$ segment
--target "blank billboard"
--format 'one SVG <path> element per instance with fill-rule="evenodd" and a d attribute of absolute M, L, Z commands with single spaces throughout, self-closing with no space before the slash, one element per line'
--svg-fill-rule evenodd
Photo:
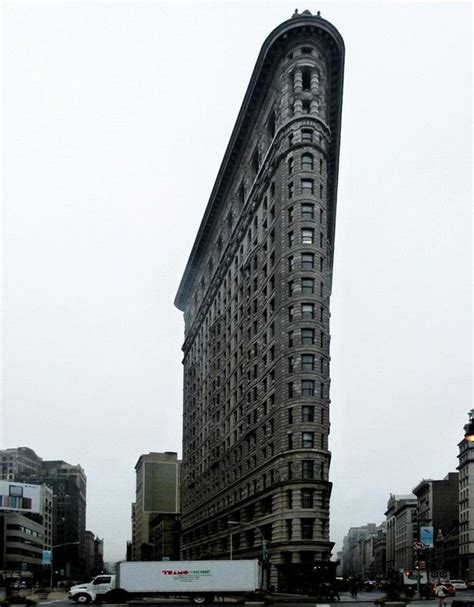
<path fill-rule="evenodd" d="M 155 462 L 145 462 L 144 467 L 144 512 L 151 512 L 175 513 L 179 511 L 178 494 L 178 472 L 179 468 L 177 463 Z"/>

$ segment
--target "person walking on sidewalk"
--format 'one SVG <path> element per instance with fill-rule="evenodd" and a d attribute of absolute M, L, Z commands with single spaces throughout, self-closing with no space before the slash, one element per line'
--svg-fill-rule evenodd
<path fill-rule="evenodd" d="M 438 600 L 438 607 L 443 607 L 447 605 L 447 598 L 449 595 L 447 587 L 442 583 L 436 587 L 435 593 Z"/>

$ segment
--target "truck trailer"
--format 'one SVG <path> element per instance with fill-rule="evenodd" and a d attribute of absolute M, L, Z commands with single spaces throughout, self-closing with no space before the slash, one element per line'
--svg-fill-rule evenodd
<path fill-rule="evenodd" d="M 135 561 L 118 563 L 115 575 L 98 575 L 89 583 L 72 586 L 68 594 L 68 598 L 78 604 L 107 601 L 124 602 L 128 600 L 159 596 L 166 597 L 186 597 L 198 604 L 211 603 L 216 596 L 220 597 L 242 595 L 262 591 L 262 573 L 261 564 L 256 560 L 216 560 L 212 561 Z"/>

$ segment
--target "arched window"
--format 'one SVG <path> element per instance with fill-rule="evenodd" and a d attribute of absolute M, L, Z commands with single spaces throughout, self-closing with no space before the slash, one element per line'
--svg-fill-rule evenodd
<path fill-rule="evenodd" d="M 308 153 L 306 153 L 302 155 L 301 160 L 301 169 L 304 171 L 313 171 L 314 167 L 314 159 L 312 155 Z"/>

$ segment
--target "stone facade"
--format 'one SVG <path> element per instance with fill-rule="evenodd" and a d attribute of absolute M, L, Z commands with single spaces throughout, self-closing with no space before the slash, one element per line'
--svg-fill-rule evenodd
<path fill-rule="evenodd" d="M 469 423 L 464 426 L 464 438 L 459 444 L 458 464 L 459 478 L 459 535 L 458 539 L 459 545 L 460 571 L 460 576 L 469 581 L 474 581 L 474 410 L 471 410 L 469 417 Z"/>
<path fill-rule="evenodd" d="M 185 318 L 182 528 L 182 559 L 229 558 L 231 531 L 234 558 L 263 558 L 272 583 L 282 589 L 301 589 L 314 582 L 327 567 L 332 547 L 329 537 L 329 402 L 329 322 L 335 222 L 344 50 L 342 38 L 330 23 L 305 11 L 277 27 L 264 42 L 175 301 Z"/>

